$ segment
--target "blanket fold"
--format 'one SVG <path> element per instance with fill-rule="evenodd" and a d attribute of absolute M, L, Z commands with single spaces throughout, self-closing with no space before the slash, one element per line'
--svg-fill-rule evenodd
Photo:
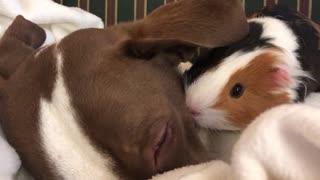
<path fill-rule="evenodd" d="M 82 10 L 78 8 L 71 8 L 63 6 L 54 2 L 50 0 L 0 0 L 0 37 L 11 23 L 17 15 L 22 15 L 27 19 L 39 25 L 45 29 L 47 37 L 46 41 L 43 45 L 47 45 L 55 42 L 59 40 L 70 33 L 76 30 L 86 28 L 102 28 L 104 27 L 103 23 L 100 18 L 94 15 Z"/>

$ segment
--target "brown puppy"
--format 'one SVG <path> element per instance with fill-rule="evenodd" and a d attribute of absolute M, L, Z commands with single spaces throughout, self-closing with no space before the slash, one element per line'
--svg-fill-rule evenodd
<path fill-rule="evenodd" d="M 207 47 L 221 46 L 240 39 L 246 34 L 248 29 L 245 17 L 239 0 L 187 0 L 161 7 L 145 19 L 136 22 L 117 25 L 104 30 L 94 29 L 81 30 L 71 34 L 59 42 L 36 52 L 32 49 L 27 56 L 15 53 L 17 49 L 23 49 L 28 40 L 17 38 L 12 41 L 1 41 L 1 48 L 8 48 L 11 59 L 0 59 L 4 63 L 10 60 L 18 62 L 24 61 L 15 72 L 9 71 L 7 80 L 1 85 L 0 113 L 1 123 L 8 140 L 18 152 L 24 165 L 36 179 L 109 179 L 146 179 L 157 173 L 185 165 L 206 161 L 208 157 L 193 126 L 192 119 L 184 103 L 184 95 L 183 86 L 175 67 L 187 55 L 198 46 Z M 31 26 L 21 24 L 21 30 Z"/>

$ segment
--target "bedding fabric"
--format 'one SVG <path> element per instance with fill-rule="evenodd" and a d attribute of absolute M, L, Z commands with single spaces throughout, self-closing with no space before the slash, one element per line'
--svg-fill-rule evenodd
<path fill-rule="evenodd" d="M 46 41 L 44 45 L 50 44 L 62 38 L 66 35 L 74 31 L 79 29 L 92 27 L 99 28 L 103 28 L 103 23 L 100 18 L 94 15 L 82 10 L 79 8 L 69 8 L 65 6 L 58 4 L 51 0 L 0 0 L 0 37 L 11 23 L 17 15 L 23 15 L 27 19 L 41 26 L 45 29 L 47 37 Z"/>
<path fill-rule="evenodd" d="M 95 14 L 104 20 L 106 25 L 111 25 L 123 22 L 142 18 L 148 14 L 161 5 L 174 2 L 180 0 L 55 0 L 56 2 L 67 6 L 74 7 L 79 7 L 94 14 Z M 253 11 L 261 8 L 267 5 L 273 5 L 277 3 L 279 4 L 288 6 L 301 12 L 318 23 L 320 23 L 320 0 L 242 0 L 244 9 L 246 10 L 247 14 L 249 14 Z"/>

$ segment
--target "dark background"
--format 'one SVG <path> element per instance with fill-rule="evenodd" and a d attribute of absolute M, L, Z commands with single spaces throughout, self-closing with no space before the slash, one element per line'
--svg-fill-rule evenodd
<path fill-rule="evenodd" d="M 106 25 L 112 25 L 120 22 L 124 22 L 142 18 L 142 17 L 151 12 L 156 8 L 161 5 L 166 3 L 170 3 L 179 0 L 53 0 L 59 3 L 68 6 L 76 6 L 88 11 L 102 18 Z M 314 20 L 320 25 L 320 0 L 242 0 L 244 8 L 248 14 L 254 10 L 258 9 L 266 5 L 278 4 L 287 5 L 301 12 Z"/>

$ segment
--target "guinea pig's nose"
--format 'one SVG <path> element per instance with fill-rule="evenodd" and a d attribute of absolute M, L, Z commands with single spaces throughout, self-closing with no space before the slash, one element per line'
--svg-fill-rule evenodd
<path fill-rule="evenodd" d="M 197 116 L 200 115 L 200 112 L 193 110 L 191 112 L 193 116 Z"/>
<path fill-rule="evenodd" d="M 189 107 L 188 108 L 190 112 L 191 112 L 192 116 L 196 116 L 200 115 L 200 111 L 196 110 L 195 108 Z"/>
<path fill-rule="evenodd" d="M 189 111 L 189 113 L 190 111 L 193 117 L 194 117 L 199 115 L 200 113 L 200 111 L 196 108 L 194 106 L 190 105 L 187 103 L 187 107 Z"/>

